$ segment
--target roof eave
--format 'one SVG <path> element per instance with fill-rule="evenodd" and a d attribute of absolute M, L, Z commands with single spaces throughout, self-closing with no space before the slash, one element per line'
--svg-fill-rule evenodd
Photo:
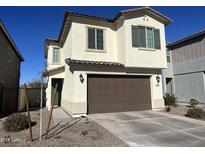
<path fill-rule="evenodd" d="M 44 58 L 47 58 L 48 48 L 49 45 L 53 43 L 58 44 L 57 46 L 61 46 L 59 45 L 59 41 L 58 40 L 50 39 L 45 39 L 44 48 Z"/>
<path fill-rule="evenodd" d="M 74 12 L 69 11 L 65 11 L 65 15 L 68 16 L 83 17 L 84 18 L 101 21 L 109 22 L 113 23 L 115 21 L 113 19 L 101 17 L 92 15 L 88 15 Z"/>
<path fill-rule="evenodd" d="M 65 29 L 65 25 L 67 21 L 68 16 L 72 16 L 85 18 L 94 20 L 98 20 L 111 23 L 115 23 L 120 17 L 124 15 L 128 12 L 133 13 L 133 11 L 148 11 L 155 15 L 156 16 L 161 19 L 162 23 L 164 23 L 166 25 L 170 24 L 172 21 L 172 20 L 165 16 L 153 9 L 149 7 L 144 7 L 142 8 L 134 9 L 131 11 L 122 11 L 120 12 L 112 19 L 105 18 L 91 15 L 87 15 L 79 13 L 72 12 L 70 11 L 65 11 L 64 14 L 63 22 L 62 24 L 58 38 L 58 42 L 61 47 L 63 46 L 65 42 L 64 40 L 63 33 L 67 33 L 63 30 Z M 47 58 L 47 55 L 49 42 L 48 40 L 46 44 L 46 41 L 45 44 L 44 57 Z"/>
<path fill-rule="evenodd" d="M 66 59 L 65 60 L 66 64 L 70 65 L 75 64 L 79 65 L 77 64 L 89 65 L 97 65 L 112 66 L 120 66 L 124 67 L 124 64 L 119 63 L 117 62 L 113 62 L 99 61 L 84 60 L 79 60 L 68 58 Z"/>
<path fill-rule="evenodd" d="M 177 45 L 184 42 L 192 39 L 202 35 L 205 35 L 205 30 L 202 30 L 202 31 L 195 33 L 184 38 L 176 41 L 172 43 L 170 43 L 166 46 L 168 47 L 171 47 L 175 45 Z"/>
<path fill-rule="evenodd" d="M 49 74 L 52 73 L 59 71 L 63 71 L 64 73 L 65 69 L 65 66 L 62 66 L 48 70 L 44 71 L 42 74 L 43 77 L 47 77 L 51 75 Z"/>
<path fill-rule="evenodd" d="M 134 13 L 139 13 L 141 11 L 146 13 L 147 12 L 151 14 L 152 14 L 160 19 L 163 23 L 163 24 L 167 25 L 173 22 L 173 20 L 172 20 L 166 16 L 155 10 L 150 7 L 147 6 L 145 7 L 134 9 L 132 9 L 121 11 L 116 15 L 115 20 L 117 20 L 120 16 Z"/>
<path fill-rule="evenodd" d="M 46 38 L 44 45 L 44 58 L 47 58 L 48 50 L 48 46 L 47 48 L 48 44 L 47 46 L 47 40 Z"/>

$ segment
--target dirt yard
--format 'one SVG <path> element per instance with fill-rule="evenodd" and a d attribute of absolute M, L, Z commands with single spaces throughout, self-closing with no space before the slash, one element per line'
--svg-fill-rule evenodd
<path fill-rule="evenodd" d="M 44 135 L 42 140 L 39 140 L 40 113 L 38 109 L 37 111 L 31 111 L 31 120 L 37 122 L 35 126 L 32 127 L 34 141 L 32 142 L 29 141 L 29 131 L 28 129 L 18 132 L 14 133 L 10 133 L 6 132 L 2 129 L 2 123 L 5 119 L 6 117 L 0 119 L 0 147 L 6 146 L 7 147 L 23 147 L 21 146 L 48 147 L 52 146 L 61 147 L 97 147 L 95 146 L 102 147 L 109 147 L 116 146 L 118 147 L 127 146 L 124 142 L 120 140 L 105 129 L 91 120 L 86 120 L 86 118 L 78 118 L 74 119 L 71 123 L 55 125 L 53 121 L 51 123 L 49 135 L 49 139 L 46 140 Z M 49 113 L 48 113 L 47 109 L 43 109 L 43 132 L 44 134 L 47 126 L 48 118 Z"/>

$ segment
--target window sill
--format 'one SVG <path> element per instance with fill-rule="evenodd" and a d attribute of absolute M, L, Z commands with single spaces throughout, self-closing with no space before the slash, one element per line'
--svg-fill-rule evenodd
<path fill-rule="evenodd" d="M 61 65 L 61 63 L 51 63 L 51 65 Z"/>
<path fill-rule="evenodd" d="M 139 50 L 148 51 L 156 51 L 158 49 L 146 48 L 138 48 Z"/>
<path fill-rule="evenodd" d="M 99 50 L 91 49 L 87 49 L 84 51 L 89 52 L 102 53 L 106 53 L 106 50 Z"/>

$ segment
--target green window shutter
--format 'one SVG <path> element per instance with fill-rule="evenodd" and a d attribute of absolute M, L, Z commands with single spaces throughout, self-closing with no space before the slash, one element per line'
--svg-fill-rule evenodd
<path fill-rule="evenodd" d="M 95 29 L 93 28 L 88 28 L 88 48 L 91 49 L 95 49 Z"/>
<path fill-rule="evenodd" d="M 97 49 L 102 50 L 103 50 L 104 46 L 104 41 L 103 34 L 103 30 L 101 30 L 97 29 Z"/>
<path fill-rule="evenodd" d="M 136 26 L 132 26 L 132 47 L 140 47 L 139 42 L 139 28 Z"/>
<path fill-rule="evenodd" d="M 145 27 L 139 26 L 132 26 L 132 46 L 135 47 L 141 47 L 145 48 L 146 46 L 146 36 L 145 36 L 146 34 Z"/>
<path fill-rule="evenodd" d="M 159 29 L 154 29 L 154 37 L 155 49 L 161 49 L 160 37 L 160 33 Z"/>
<path fill-rule="evenodd" d="M 53 51 L 53 63 L 59 63 L 59 49 L 58 48 L 54 48 Z"/>

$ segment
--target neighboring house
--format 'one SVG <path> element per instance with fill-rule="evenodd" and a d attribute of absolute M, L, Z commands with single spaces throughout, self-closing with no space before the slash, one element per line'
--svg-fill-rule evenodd
<path fill-rule="evenodd" d="M 50 107 L 54 89 L 56 84 L 58 84 L 57 93 L 54 105 L 62 107 L 74 116 L 83 115 L 92 113 L 115 112 L 156 109 L 162 109 L 164 106 L 161 74 L 161 70 L 167 67 L 166 56 L 165 25 L 171 23 L 170 19 L 149 7 L 126 10 L 120 12 L 112 19 L 105 18 L 66 11 L 63 23 L 58 40 L 47 39 L 45 42 L 45 58 L 47 58 L 47 71 L 43 74 L 48 77 L 48 86 L 46 91 L 47 97 L 47 106 Z"/>
<path fill-rule="evenodd" d="M 167 53 L 167 68 L 162 70 L 162 74 L 163 86 L 163 92 L 165 96 L 166 93 L 171 95 L 175 94 L 174 78 L 173 69 L 172 59 L 171 56 L 171 52 L 167 46 L 166 55 Z M 168 44 L 167 45 L 168 47 Z"/>
<path fill-rule="evenodd" d="M 2 22 L 0 20 L 0 71 L 1 69 L 0 76 L 0 112 L 16 112 L 18 108 L 18 93 L 20 74 L 20 65 L 23 60 L 24 62 L 24 60 L 11 37 Z"/>
<path fill-rule="evenodd" d="M 180 102 L 189 102 L 191 98 L 192 98 L 196 99 L 202 103 L 205 103 L 205 73 L 204 75 L 205 69 L 205 30 L 199 32 L 184 38 L 173 43 L 171 43 L 167 45 L 168 53 L 168 61 L 170 61 L 170 63 L 168 63 L 168 68 L 164 70 L 163 69 L 164 87 L 164 94 L 172 92 L 170 93 L 176 94 L 176 96 Z"/>

